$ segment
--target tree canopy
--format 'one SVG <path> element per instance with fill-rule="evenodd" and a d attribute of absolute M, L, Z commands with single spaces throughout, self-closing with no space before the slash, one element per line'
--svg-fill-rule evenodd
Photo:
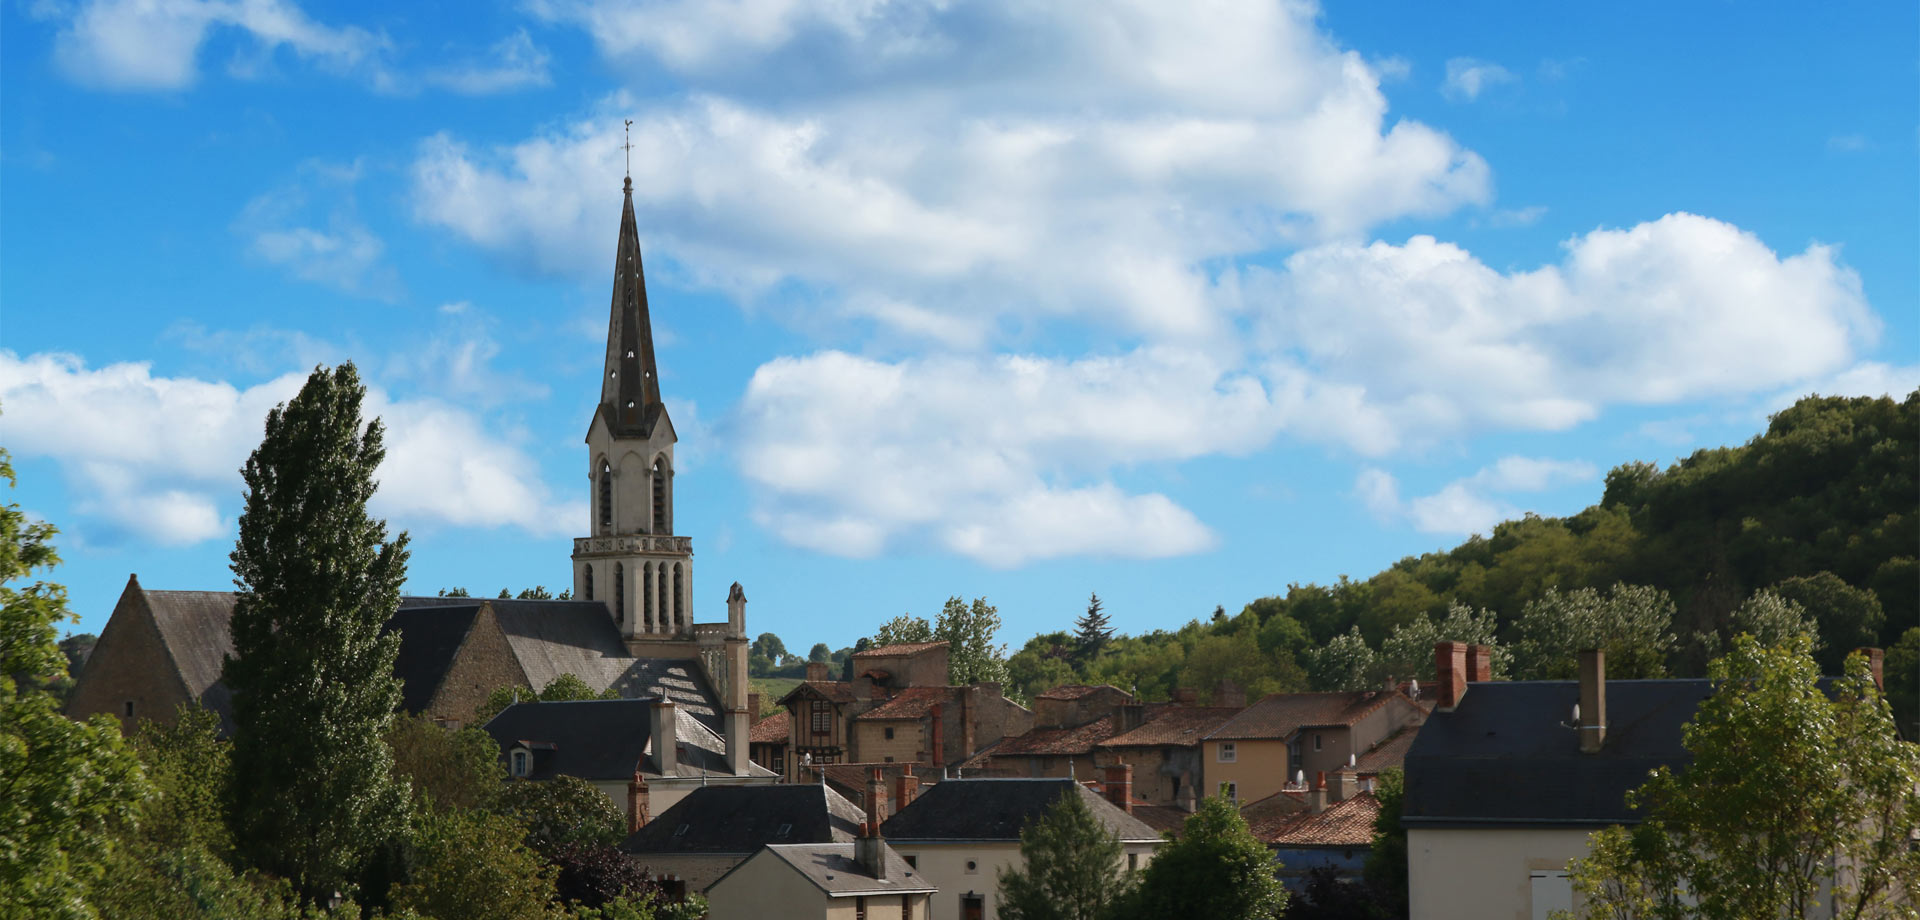
<path fill-rule="evenodd" d="M 1275 874 L 1279 867 L 1266 846 L 1253 836 L 1234 803 L 1217 795 L 1204 799 L 1196 813 L 1187 818 L 1180 838 L 1163 844 L 1141 875 L 1140 883 L 1118 916 L 1132 920 L 1172 917 L 1205 917 L 1214 920 L 1277 920 L 1287 905 L 1288 893 Z"/>
<path fill-rule="evenodd" d="M 999 898 L 998 913 L 1005 920 L 1101 920 L 1126 894 L 1133 880 L 1122 862 L 1124 847 L 1115 834 L 1099 821 L 1079 794 L 1067 794 L 1021 830 L 1022 866 L 1002 869 L 998 874 Z"/>

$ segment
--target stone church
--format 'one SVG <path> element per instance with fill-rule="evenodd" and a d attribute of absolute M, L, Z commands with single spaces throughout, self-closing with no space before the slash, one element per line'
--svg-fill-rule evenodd
<path fill-rule="evenodd" d="M 776 776 L 748 760 L 749 705 L 744 591 L 735 582 L 726 601 L 726 622 L 694 623 L 691 538 L 673 532 L 675 430 L 660 394 L 630 178 L 618 236 L 603 379 L 586 436 L 591 501 L 587 535 L 573 541 L 573 601 L 406 597 L 384 627 L 401 638 L 394 673 L 403 681 L 403 708 L 449 726 L 465 724 L 492 689 L 511 685 L 536 690 L 563 674 L 574 674 L 597 692 L 612 688 L 624 699 L 655 699 L 673 713 L 680 756 L 651 748 L 638 770 L 649 784 L 772 782 Z M 110 713 L 129 731 L 139 718 L 170 722 L 178 703 L 194 702 L 219 712 L 230 731 L 230 698 L 219 677 L 232 646 L 229 625 L 235 596 L 230 592 L 150 590 L 134 576 L 129 581 L 78 680 L 67 711 L 74 718 Z"/>

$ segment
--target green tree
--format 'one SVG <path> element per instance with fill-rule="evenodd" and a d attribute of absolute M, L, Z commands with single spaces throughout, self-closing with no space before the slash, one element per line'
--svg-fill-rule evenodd
<path fill-rule="evenodd" d="M 1816 644 L 1815 655 L 1824 673 L 1837 673 L 1847 654 L 1855 649 L 1877 645 L 1887 619 L 1880 600 L 1874 591 L 1853 587 L 1832 573 L 1823 571 L 1812 576 L 1785 579 L 1772 586 L 1770 592 L 1801 607 L 1817 621 L 1817 635 L 1822 641 Z M 1917 589 L 1910 584 L 1907 589 L 1910 594 Z"/>
<path fill-rule="evenodd" d="M 1180 670 L 1179 685 L 1194 688 L 1209 701 L 1222 681 L 1230 681 L 1246 692 L 1247 699 L 1256 699 L 1271 693 L 1305 690 L 1307 678 L 1289 652 L 1281 651 L 1271 654 L 1262 654 L 1255 634 L 1249 630 L 1233 634 L 1202 636 L 1195 641 Z"/>
<path fill-rule="evenodd" d="M 1515 630 L 1519 638 L 1513 648 L 1514 672 L 1520 680 L 1567 679 L 1576 676 L 1578 650 L 1588 648 L 1604 648 L 1610 678 L 1625 679 L 1654 678 L 1666 676 L 1666 658 L 1676 645 L 1672 627 L 1675 605 L 1664 591 L 1641 585 L 1615 584 L 1605 596 L 1590 587 L 1567 592 L 1549 587 L 1540 598 L 1527 604 Z"/>
<path fill-rule="evenodd" d="M 498 795 L 504 775 L 498 743 L 486 732 L 473 727 L 451 731 L 441 727 L 425 715 L 397 718 L 386 734 L 386 743 L 392 753 L 395 775 L 409 782 L 415 808 L 467 809 L 488 807 Z"/>
<path fill-rule="evenodd" d="M 781 663 L 788 653 L 783 641 L 776 635 L 770 632 L 766 632 L 759 635 L 750 646 L 750 651 L 764 656 L 770 661 L 776 664 Z"/>
<path fill-rule="evenodd" d="M 1110 618 L 1103 610 L 1103 605 L 1095 592 L 1090 598 L 1086 613 L 1075 621 L 1076 657 L 1083 662 L 1096 658 L 1112 638 L 1114 631 L 1110 624 Z"/>
<path fill-rule="evenodd" d="M 1396 680 L 1416 679 L 1430 682 L 1436 678 L 1434 655 L 1435 645 L 1443 641 L 1456 641 L 1474 645 L 1485 645 L 1491 647 L 1493 677 L 1505 680 L 1510 666 L 1511 652 L 1499 643 L 1496 635 L 1497 617 L 1490 609 L 1477 611 L 1458 602 L 1450 607 L 1444 620 L 1436 621 L 1421 617 L 1396 627 L 1383 644 L 1375 668 Z"/>
<path fill-rule="evenodd" d="M 1907 740 L 1920 740 L 1920 626 L 1909 628 L 1893 646 L 1886 651 L 1883 666 L 1887 687 L 1886 694 L 1898 727 Z"/>
<path fill-rule="evenodd" d="M 155 793 L 145 801 L 138 818 L 140 848 L 148 851 L 202 849 L 216 858 L 225 859 L 231 855 L 231 838 L 226 819 L 225 800 L 230 772 L 228 746 L 217 737 L 221 718 L 214 712 L 189 702 L 178 705 L 172 725 L 142 719 L 132 741 Z"/>
<path fill-rule="evenodd" d="M 1205 917 L 1211 920 L 1277 920 L 1286 906 L 1288 893 L 1275 874 L 1279 866 L 1266 846 L 1254 837 L 1234 805 L 1222 797 L 1209 796 L 1186 821 L 1180 838 L 1162 845 L 1141 876 L 1140 883 L 1119 916 L 1129 918 Z"/>
<path fill-rule="evenodd" d="M 1400 767 L 1383 770 L 1376 779 L 1374 793 L 1380 805 L 1374 824 L 1373 840 L 1364 867 L 1364 877 L 1377 905 L 1390 917 L 1406 917 L 1409 911 L 1408 856 L 1406 831 L 1401 825 L 1404 800 L 1404 774 Z"/>
<path fill-rule="evenodd" d="M 1763 589 L 1752 596 L 1731 614 L 1728 636 L 1743 634 L 1753 636 L 1761 645 L 1774 646 L 1785 644 L 1791 636 L 1807 636 L 1817 656 L 1824 643 L 1813 619 L 1801 605 L 1769 590 Z M 1696 633 L 1695 642 L 1710 657 L 1717 657 L 1727 645 L 1727 641 L 1715 632 Z"/>
<path fill-rule="evenodd" d="M 902 614 L 881 625 L 872 638 L 872 645 L 881 646 L 934 641 L 933 628 L 925 619 L 908 614 Z"/>
<path fill-rule="evenodd" d="M 1368 646 L 1359 626 L 1355 624 L 1347 633 L 1337 636 L 1320 648 L 1309 651 L 1306 664 L 1311 687 L 1318 691 L 1344 691 L 1370 688 L 1375 684 L 1378 664 L 1374 651 Z"/>
<path fill-rule="evenodd" d="M 466 598 L 471 596 L 468 590 L 464 587 L 455 587 L 450 589 L 440 589 L 437 595 L 441 597 L 449 597 Z"/>
<path fill-rule="evenodd" d="M 427 917 L 472 920 L 563 920 L 564 914 L 552 905 L 555 898 L 554 871 L 523 843 L 524 827 L 509 818 L 483 811 L 416 812 L 412 838 L 416 857 L 409 880 L 393 889 L 392 901 L 395 909 L 415 911 Z"/>
<path fill-rule="evenodd" d="M 808 657 L 808 662 L 816 662 L 823 663 L 830 662 L 832 655 L 832 651 L 826 643 L 816 643 L 810 650 Z"/>
<path fill-rule="evenodd" d="M 1116 835 L 1102 824 L 1078 793 L 1071 791 L 1021 830 L 1022 867 L 999 870 L 999 915 L 1007 920 L 1100 920 L 1125 895 L 1133 880 L 1122 864 L 1124 848 Z"/>
<path fill-rule="evenodd" d="M 956 685 L 967 685 L 980 682 L 1007 683 L 1006 648 L 1004 644 L 995 645 L 994 640 L 1002 624 L 996 607 L 987 604 L 984 597 L 974 599 L 970 606 L 956 595 L 947 600 L 934 626 L 934 639 L 949 642 L 949 683 Z"/>
<path fill-rule="evenodd" d="M 297 396 L 268 413 L 263 440 L 242 469 L 247 491 L 232 562 L 237 590 L 231 621 L 233 648 L 222 677 L 233 693 L 235 729 L 232 752 L 233 773 L 248 780 L 231 784 L 231 815 L 236 851 L 252 864 L 289 879 L 304 898 L 319 899 L 353 886 L 376 852 L 406 833 L 406 790 L 391 776 L 391 753 L 379 742 L 400 702 L 400 686 L 392 671 L 400 638 L 381 629 L 398 605 L 407 556 L 405 533 L 388 543 L 385 525 L 366 512 L 383 452 L 381 423 L 360 423 L 364 389 L 351 363 L 315 371 Z"/>
<path fill-rule="evenodd" d="M 589 782 L 572 776 L 558 776 L 551 780 L 516 780 L 505 784 L 498 797 L 495 811 L 511 818 L 524 828 L 526 844 L 545 857 L 552 858 L 561 848 L 572 845 L 609 846 L 617 844 L 625 836 L 626 818 L 622 809 Z"/>
<path fill-rule="evenodd" d="M 67 661 L 57 643 L 56 624 L 69 619 L 64 587 L 46 581 L 20 582 L 58 564 L 51 525 L 30 520 L 15 503 L 0 507 L 0 893 L 0 918 L 89 918 L 97 915 L 81 896 L 87 885 L 99 877 L 115 846 L 113 832 L 131 818 L 149 790 L 140 766 L 111 717 L 98 714 L 83 724 L 62 716 L 59 701 L 44 683 L 67 676 Z M 16 481 L 7 453 L 0 449 L 0 475 L 11 485 Z"/>
<path fill-rule="evenodd" d="M 1576 887 L 1588 900 L 1587 917 L 1706 918 L 1805 917 L 1823 901 L 1822 887 L 1830 885 L 1838 917 L 1896 917 L 1895 905 L 1920 899 L 1920 856 L 1906 836 L 1920 821 L 1920 748 L 1896 738 L 1890 714 L 1862 655 L 1848 658 L 1845 673 L 1825 692 L 1806 635 L 1791 636 L 1786 646 L 1768 648 L 1741 634 L 1729 654 L 1709 666 L 1716 688 L 1684 730 L 1684 742 L 1694 761 L 1680 774 L 1661 766 L 1628 801 L 1647 815 L 1642 827 L 1597 838 L 1589 856 L 1572 867 Z"/>
<path fill-rule="evenodd" d="M 475 710 L 475 724 L 483 726 L 501 711 L 516 702 L 555 702 L 620 699 L 617 688 L 609 687 L 605 691 L 596 692 L 578 676 L 570 673 L 562 673 L 537 692 L 525 687 L 512 686 L 495 688 Z"/>

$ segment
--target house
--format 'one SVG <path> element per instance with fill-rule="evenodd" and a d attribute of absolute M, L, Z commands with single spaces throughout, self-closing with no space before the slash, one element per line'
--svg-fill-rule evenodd
<path fill-rule="evenodd" d="M 1136 704 L 1132 695 L 1111 686 L 1066 685 L 1045 690 L 1033 699 L 1033 727 L 1024 733 L 1008 736 L 986 747 L 963 765 L 968 775 L 1041 778 L 1049 777 L 1080 778 L 1098 775 L 1097 745 L 1119 733 L 1123 723 L 1122 709 Z"/>
<path fill-rule="evenodd" d="M 1273 849 L 1281 880 L 1298 889 L 1309 871 L 1331 868 L 1341 878 L 1358 879 L 1370 851 L 1380 804 L 1372 793 L 1360 791 L 1358 779 L 1352 770 L 1336 771 L 1330 785 L 1322 775 L 1305 794 L 1297 790 L 1283 791 L 1244 806 L 1240 811 L 1254 836 Z"/>
<path fill-rule="evenodd" d="M 767 845 L 794 844 L 853 844 L 866 817 L 856 805 L 818 783 L 735 786 L 713 785 L 693 789 L 672 806 L 658 812 L 622 842 L 619 848 L 678 893 L 702 891 Z"/>
<path fill-rule="evenodd" d="M 749 761 L 730 762 L 724 739 L 692 713 L 666 698 L 555 702 L 523 702 L 508 706 L 485 725 L 484 730 L 495 739 L 510 777 L 536 781 L 571 775 L 592 784 L 626 811 L 632 829 L 645 825 L 648 815 L 667 810 L 695 789 L 723 785 L 767 785 L 778 781 L 778 775 Z"/>
<path fill-rule="evenodd" d="M 1192 690 L 1177 691 L 1174 704 L 1156 708 L 1149 719 L 1147 707 L 1137 705 L 1121 707 L 1121 731 L 1095 746 L 1102 765 L 1125 765 L 1132 768 L 1134 794 L 1153 805 L 1177 807 L 1190 814 L 1205 794 L 1201 744 L 1206 736 L 1241 712 L 1240 707 L 1203 707 L 1195 705 Z"/>
<path fill-rule="evenodd" d="M 1146 866 L 1161 841 L 1159 834 L 1112 801 L 1069 779 L 1038 779 L 979 778 L 951 779 L 934 784 L 882 825 L 883 835 L 908 864 L 921 872 L 939 893 L 932 898 L 931 920 L 992 920 L 997 916 L 998 872 L 1025 865 L 1019 849 L 1021 829 L 1068 795 L 1081 796 L 1099 821 L 1121 838 L 1129 871 Z M 1121 802 L 1131 801 L 1125 791 L 1131 784 L 1122 767 L 1123 777 L 1109 784 Z"/>
<path fill-rule="evenodd" d="M 1207 734 L 1204 743 L 1204 783 L 1207 794 L 1220 792 L 1236 802 L 1249 802 L 1276 794 L 1298 772 L 1310 776 L 1348 766 L 1351 760 L 1391 736 L 1424 720 L 1426 711 L 1398 691 L 1370 690 L 1326 693 L 1287 693 L 1268 695 Z"/>
<path fill-rule="evenodd" d="M 786 776 L 791 730 L 791 714 L 784 709 L 756 720 L 749 729 L 749 748 L 752 761 L 780 776 Z"/>
<path fill-rule="evenodd" d="M 1544 920 L 1550 910 L 1572 908 L 1567 862 L 1588 853 L 1588 834 L 1609 825 L 1638 823 L 1625 798 L 1655 767 L 1683 768 L 1693 760 L 1682 744 L 1682 728 L 1714 690 L 1708 680 L 1605 680 L 1603 654 L 1583 651 L 1577 681 L 1484 682 L 1466 667 L 1467 648 L 1458 643 L 1441 643 L 1435 648 L 1439 675 L 1435 709 L 1408 749 L 1402 823 L 1407 830 L 1409 881 L 1413 920 Z"/>
<path fill-rule="evenodd" d="M 928 919 L 935 888 L 919 871 L 886 844 L 879 831 L 887 806 L 878 771 L 870 775 L 871 788 L 858 836 L 852 843 L 778 843 L 766 845 L 723 875 L 707 889 L 709 915 L 713 920 L 816 917 L 852 920 L 875 918 Z"/>

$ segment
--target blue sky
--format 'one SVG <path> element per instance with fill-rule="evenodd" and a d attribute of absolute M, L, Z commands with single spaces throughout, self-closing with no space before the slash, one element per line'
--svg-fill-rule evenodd
<path fill-rule="evenodd" d="M 1745 440 L 1802 393 L 1902 394 L 1919 385 L 1920 17 L 1912 4 L 1847 4 L 1814 14 L 1782 4 L 1268 4 L 785 2 L 305 4 L 276 0 L 36 1 L 0 8 L 0 436 L 21 476 L 12 500 L 58 526 L 78 629 L 98 631 L 130 572 L 151 588 L 224 589 L 243 462 L 266 414 L 317 363 L 358 362 L 390 431 L 378 510 L 413 535 L 410 591 L 564 585 L 571 539 L 587 525 L 584 430 L 597 391 L 620 202 L 622 120 L 634 120 L 632 163 L 663 386 L 681 436 L 677 524 L 695 540 L 695 604 L 718 621 L 728 582 L 746 585 L 752 630 L 843 646 L 902 610 L 930 616 L 948 595 L 986 596 L 1001 608 L 1008 642 L 1067 625 L 1096 590 L 1123 631 L 1167 627 L 1304 582 L 1366 575 L 1526 511 L 1567 514 L 1595 501 L 1607 468 Z"/>

